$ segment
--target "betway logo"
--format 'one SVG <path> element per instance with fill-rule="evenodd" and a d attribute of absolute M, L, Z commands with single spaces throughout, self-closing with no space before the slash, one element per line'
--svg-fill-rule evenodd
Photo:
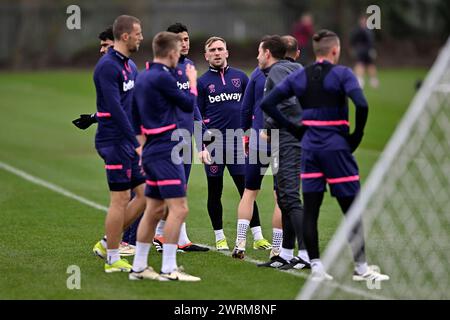
<path fill-rule="evenodd" d="M 189 83 L 188 81 L 183 83 L 181 83 L 178 81 L 177 80 L 177 85 L 180 90 L 188 90 L 190 88 Z"/>
<path fill-rule="evenodd" d="M 214 96 L 208 95 L 209 101 L 211 104 L 214 103 L 219 102 L 232 101 L 234 100 L 238 102 L 241 100 L 242 94 L 243 93 L 222 93 L 219 95 Z"/>
<path fill-rule="evenodd" d="M 123 82 L 123 91 L 125 92 L 134 88 L 134 80 L 130 80 L 127 82 Z"/>

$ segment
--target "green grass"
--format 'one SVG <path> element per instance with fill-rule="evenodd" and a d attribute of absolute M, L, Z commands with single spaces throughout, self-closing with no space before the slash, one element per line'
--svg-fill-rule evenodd
<path fill-rule="evenodd" d="M 203 279 L 200 283 L 189 284 L 181 283 L 130 282 L 125 274 L 104 274 L 102 261 L 91 256 L 91 248 L 103 233 L 104 213 L 24 180 L 0 169 L 0 210 L 1 214 L 0 235 L 0 299 L 293 299 L 305 281 L 301 278 L 274 270 L 262 270 L 247 262 L 237 261 L 216 252 L 183 254 L 178 255 L 178 263 Z M 70 122 L 80 114 L 92 112 L 95 108 L 95 96 L 91 72 L 60 71 L 32 73 L 0 73 L 0 160 L 17 168 L 106 206 L 108 202 L 108 192 L 102 162 L 93 148 L 94 127 L 84 132 L 76 129 Z M 366 177 L 414 94 L 414 82 L 426 75 L 426 70 L 401 69 L 380 71 L 381 86 L 378 90 L 366 89 L 370 107 L 369 120 L 364 141 L 356 154 L 362 178 Z M 189 235 L 193 241 L 213 245 L 214 237 L 206 209 L 206 180 L 202 166 L 194 164 L 190 182 L 188 196 L 190 212 L 187 222 Z M 227 174 L 223 193 L 224 227 L 230 246 L 234 242 L 238 194 Z M 335 202 L 327 195 L 320 218 L 320 245 L 323 250 L 342 217 Z M 271 239 L 271 214 L 273 207 L 271 180 L 266 178 L 258 201 L 264 235 Z M 70 264 L 81 267 L 81 290 L 67 290 L 67 268 Z M 247 256 L 260 260 L 267 260 L 268 252 L 257 252 L 249 248 Z M 149 263 L 159 271 L 161 256 L 152 251 Z"/>

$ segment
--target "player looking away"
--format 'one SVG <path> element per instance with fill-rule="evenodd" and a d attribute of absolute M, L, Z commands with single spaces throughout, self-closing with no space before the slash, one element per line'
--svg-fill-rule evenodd
<path fill-rule="evenodd" d="M 188 64 L 194 66 L 194 63 L 189 59 L 187 57 L 190 47 L 190 40 L 188 30 L 186 26 L 180 23 L 174 23 L 167 28 L 167 32 L 172 32 L 180 35 L 182 43 L 180 58 L 174 71 L 178 88 L 183 91 L 188 93 L 190 91 L 189 82 L 186 73 L 186 68 Z M 186 252 L 204 252 L 210 250 L 206 247 L 192 243 L 188 236 L 185 222 L 182 223 L 180 231 L 180 237 L 178 241 L 178 250 Z M 202 121 L 197 104 L 192 112 L 187 112 L 179 110 L 180 127 L 189 131 L 191 135 L 194 129 L 194 121 Z M 167 212 L 163 219 L 161 219 L 157 226 L 155 237 L 153 243 L 158 251 L 162 251 L 162 245 L 164 241 L 163 233 Z M 184 162 L 184 166 L 186 177 L 186 183 L 188 183 L 191 169 L 191 158 Z M 196 145 L 198 152 L 202 150 L 201 136 Z M 191 139 L 189 139 L 189 146 L 192 156 L 192 143 L 190 143 Z"/>
<path fill-rule="evenodd" d="M 140 172 L 139 159 L 142 148 L 136 136 L 135 131 L 130 121 L 134 82 L 138 72 L 135 64 L 130 58 L 131 54 L 138 51 L 140 44 L 143 39 L 140 21 L 133 16 L 121 15 L 113 23 L 114 45 L 98 62 L 94 72 L 94 80 L 97 97 L 97 112 L 98 126 L 95 138 L 95 146 L 98 153 L 104 161 L 110 193 L 110 203 L 105 222 L 106 239 L 99 241 L 94 248 L 94 252 L 99 251 L 102 255 L 106 250 L 107 260 L 104 268 L 107 273 L 123 271 L 127 272 L 131 270 L 131 265 L 124 259 L 120 259 L 119 250 L 119 245 L 123 231 L 132 223 L 143 210 L 145 205 L 144 190 L 145 179 Z M 130 202 L 130 189 L 135 193 L 135 197 Z"/>
<path fill-rule="evenodd" d="M 340 56 L 340 40 L 336 34 L 328 30 L 322 30 L 313 36 L 313 47 L 316 57 L 316 62 L 302 70 L 295 71 L 282 82 L 262 101 L 261 108 L 279 123 L 300 134 L 307 128 L 302 140 L 301 174 L 304 205 L 304 238 L 311 263 L 312 272 L 311 276 L 314 281 L 331 280 L 332 276 L 326 273 L 320 260 L 317 223 L 326 185 L 330 186 L 331 195 L 335 197 L 345 216 L 360 189 L 358 166 L 352 154 L 361 143 L 368 114 L 368 103 L 358 82 L 351 69 L 337 64 Z M 355 264 L 353 280 L 358 281 L 372 280 L 377 281 L 389 280 L 388 276 L 379 273 L 366 263 L 362 223 L 360 220 L 348 236 Z M 288 120 L 276 107 L 278 103 L 292 96 L 297 96 L 303 109 L 302 128 Z M 356 106 L 356 122 L 354 131 L 350 134 L 348 118 L 348 96 Z"/>
<path fill-rule="evenodd" d="M 241 127 L 245 131 L 251 128 L 249 143 L 249 151 L 246 159 L 245 182 L 245 189 L 241 200 L 238 207 L 238 215 L 236 244 L 232 254 L 233 258 L 243 259 L 245 254 L 246 233 L 253 213 L 253 206 L 260 189 L 265 170 L 267 170 L 269 163 L 262 163 L 260 155 L 260 151 L 265 157 L 270 150 L 270 146 L 266 141 L 259 138 L 259 134 L 264 127 L 264 118 L 262 110 L 260 108 L 260 103 L 263 97 L 266 77 L 269 72 L 271 67 L 275 62 L 284 57 L 285 50 L 284 47 L 278 55 L 278 59 L 265 54 L 262 48 L 263 42 L 261 42 L 258 49 L 258 66 L 252 73 L 248 84 L 245 93 L 241 111 Z M 281 211 L 275 202 L 272 221 L 273 230 L 272 243 L 272 251 L 271 255 L 278 255 L 280 251 L 283 234 L 281 220 Z M 274 190 L 276 190 L 276 183 L 274 178 Z M 279 45 L 283 46 L 280 39 Z M 276 200 L 276 195 L 274 191 L 274 197 Z"/>
<path fill-rule="evenodd" d="M 179 62 L 181 47 L 181 37 L 177 34 L 163 31 L 157 34 L 153 39 L 152 44 L 154 59 L 147 69 L 139 74 L 135 93 L 135 103 L 141 123 L 141 129 L 146 138 L 142 159 L 144 169 L 146 176 L 146 208 L 138 228 L 135 257 L 133 263 L 133 269 L 129 276 L 130 280 L 152 279 L 157 280 L 198 281 L 201 279 L 190 275 L 177 266 L 176 258 L 177 246 L 181 226 L 188 214 L 188 205 L 186 195 L 186 177 L 183 162 L 180 155 L 172 154 L 172 150 L 179 142 L 172 140 L 172 133 L 179 128 L 178 110 L 191 113 L 196 105 L 197 87 L 197 72 L 194 66 L 186 65 L 186 73 L 189 83 L 189 93 L 179 90 L 173 71 Z M 148 254 L 154 237 L 157 224 L 164 215 L 167 206 L 168 213 L 163 232 L 165 240 L 163 246 L 161 274 L 156 273 L 148 264 Z"/>

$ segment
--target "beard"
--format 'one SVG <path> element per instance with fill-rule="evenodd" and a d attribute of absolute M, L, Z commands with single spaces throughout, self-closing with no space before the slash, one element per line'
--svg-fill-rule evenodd
<path fill-rule="evenodd" d="M 140 44 L 139 46 L 139 44 L 135 44 L 133 45 L 129 45 L 128 48 L 129 52 L 134 53 L 138 51 L 139 49 Z"/>

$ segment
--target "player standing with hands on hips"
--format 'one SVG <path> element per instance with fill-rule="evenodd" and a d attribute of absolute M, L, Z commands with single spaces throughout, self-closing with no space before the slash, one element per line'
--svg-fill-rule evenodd
<path fill-rule="evenodd" d="M 311 259 L 312 281 L 332 280 L 332 276 L 326 272 L 320 260 L 317 224 L 326 184 L 330 185 L 331 195 L 336 198 L 343 213 L 347 213 L 360 189 L 358 166 L 352 154 L 361 143 L 368 114 L 368 104 L 361 88 L 351 69 L 337 64 L 340 54 L 340 40 L 334 32 L 327 30 L 322 30 L 313 36 L 313 47 L 316 57 L 316 62 L 302 70 L 294 72 L 278 85 L 261 103 L 261 108 L 281 125 L 300 137 L 304 134 L 302 142 L 301 174 L 304 205 L 304 238 L 309 257 Z M 380 281 L 389 280 L 389 276 L 379 273 L 366 262 L 362 221 L 358 221 L 348 237 L 352 249 L 355 266 L 353 281 Z M 298 98 L 303 110 L 302 125 L 290 122 L 276 107 L 278 103 L 294 95 Z M 356 107 L 356 122 L 354 132 L 349 134 L 348 108 L 347 97 L 351 98 Z"/>

